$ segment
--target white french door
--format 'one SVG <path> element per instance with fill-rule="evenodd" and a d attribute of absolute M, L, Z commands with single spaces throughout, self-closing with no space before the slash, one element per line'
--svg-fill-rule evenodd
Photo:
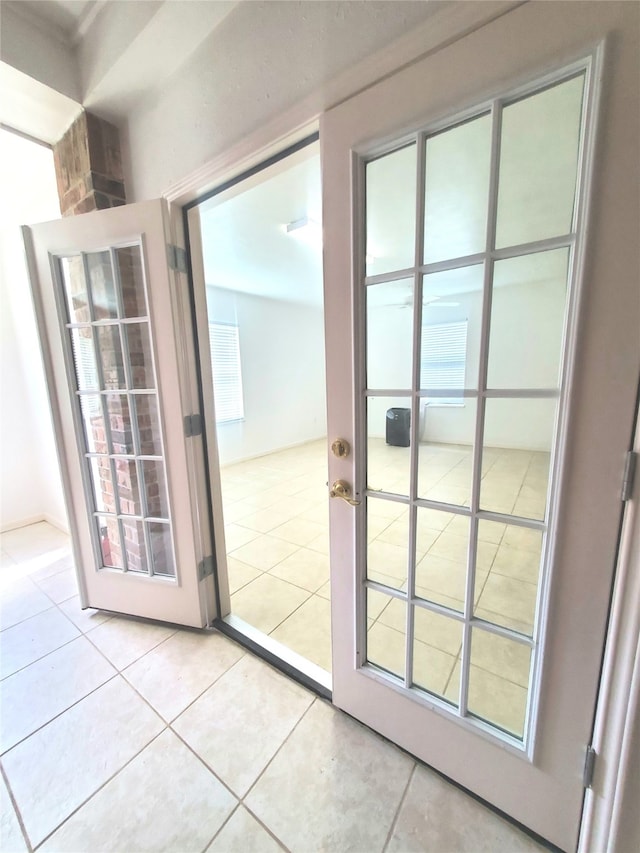
<path fill-rule="evenodd" d="M 591 732 L 621 509 L 618 487 L 630 433 L 638 366 L 633 342 L 638 311 L 632 280 L 638 251 L 619 235 L 634 203 L 615 153 L 624 131 L 624 111 L 613 108 L 633 77 L 634 31 L 616 63 L 607 63 L 607 137 L 594 156 L 605 35 L 625 31 L 625 9 L 581 8 L 581 18 L 543 4 L 527 4 L 329 111 L 322 119 L 329 436 L 348 440 L 354 453 L 330 461 L 330 482 L 343 481 L 356 506 L 341 500 L 346 488 L 334 485 L 331 512 L 333 702 L 565 850 L 576 846 L 584 790 L 583 769 Z M 618 189 L 617 204 L 592 190 L 605 176 Z M 616 382 L 607 381 L 603 352 L 616 364 Z M 615 300 L 610 299 L 610 266 L 618 267 Z M 505 45 L 527 45 L 514 54 Z"/>
<path fill-rule="evenodd" d="M 181 301 L 187 287 L 176 287 L 177 272 L 168 269 L 169 224 L 167 204 L 160 199 L 24 228 L 27 252 L 69 516 L 82 605 L 198 627 L 208 624 L 214 613 L 213 580 L 201 561 L 208 550 L 201 539 L 207 533 L 196 526 L 197 498 L 189 477 L 190 459 L 201 450 L 198 436 L 186 437 L 184 417 L 193 414 L 183 325 L 188 307 Z"/>

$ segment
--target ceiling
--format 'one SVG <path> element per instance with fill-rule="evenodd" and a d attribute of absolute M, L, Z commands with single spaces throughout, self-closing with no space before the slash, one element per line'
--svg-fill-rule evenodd
<path fill-rule="evenodd" d="M 319 143 L 317 142 L 202 205 L 201 215 L 206 284 L 269 298 L 321 306 L 323 298 L 321 221 L 322 217 Z M 287 234 L 286 226 L 307 216 L 317 225 Z"/>

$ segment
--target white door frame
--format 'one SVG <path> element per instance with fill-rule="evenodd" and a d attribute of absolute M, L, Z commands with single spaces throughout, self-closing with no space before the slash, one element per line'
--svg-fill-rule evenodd
<path fill-rule="evenodd" d="M 596 710 L 592 743 L 596 756 L 592 786 L 586 791 L 582 825 L 578 850 L 582 853 L 590 851 L 624 852 L 640 848 L 640 817 L 631 792 L 638 794 L 638 767 L 640 760 L 640 580 L 640 452 L 640 384 L 635 435 L 631 453 L 635 453 L 636 465 L 635 480 L 624 511 L 600 688 Z"/>
<path fill-rule="evenodd" d="M 163 197 L 179 206 L 188 203 L 230 177 L 243 171 L 306 135 L 315 128 L 322 111 L 381 79 L 388 74 L 417 60 L 426 53 L 445 48 L 451 43 L 521 4 L 491 3 L 481 4 L 457 4 L 457 15 L 439 19 L 407 36 L 339 78 L 324 94 L 317 93 L 264 127 L 260 128 L 226 151 L 166 190 Z M 627 516 L 620 552 L 619 573 L 613 592 L 612 613 L 622 614 L 619 619 L 611 621 L 607 638 L 608 653 L 604 668 L 601 689 L 597 699 L 597 719 L 594 745 L 605 761 L 597 763 L 593 791 L 587 791 L 583 816 L 580 846 L 581 851 L 605 849 L 602 839 L 609 838 L 607 850 L 618 850 L 615 833 L 609 834 L 613 814 L 630 786 L 629 779 L 616 774 L 616 784 L 611 783 L 615 757 L 628 747 L 623 732 L 628 732 L 634 717 L 627 697 L 640 695 L 637 677 L 629 664 L 631 651 L 640 645 L 640 608 L 637 604 L 640 587 L 640 560 L 633 558 L 633 546 L 640 540 L 639 477 L 636 482 L 632 520 Z M 171 224 L 173 234 L 182 246 L 183 232 L 182 219 L 174 207 Z M 600 767 L 607 765 L 609 784 L 600 786 Z M 598 732 L 610 732 L 607 741 L 598 749 Z M 480 7 L 484 7 L 485 15 L 480 15 Z M 575 14 L 581 15 L 576 3 Z"/>

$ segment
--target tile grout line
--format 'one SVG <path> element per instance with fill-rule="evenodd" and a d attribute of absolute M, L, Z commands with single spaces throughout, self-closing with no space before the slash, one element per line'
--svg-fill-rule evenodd
<path fill-rule="evenodd" d="M 0 638 L 6 632 L 11 630 L 11 629 L 23 624 L 28 621 L 48 612 L 58 606 L 52 602 L 51 605 L 43 609 L 25 617 L 14 623 L 5 627 L 0 628 Z M 45 595 L 44 591 L 42 594 Z"/>
<path fill-rule="evenodd" d="M 159 719 L 165 726 L 147 743 L 140 749 L 126 762 L 116 771 L 76 808 L 43 839 L 34 849 L 38 848 L 61 828 L 74 815 L 99 793 L 105 787 L 114 779 L 134 760 L 143 752 L 162 734 L 169 729 L 196 757 L 233 796 L 238 799 L 234 793 L 215 773 L 202 759 L 178 734 L 172 727 L 150 703 L 125 677 L 123 671 L 117 668 L 114 663 L 107 658 L 103 651 L 92 643 L 92 645 L 116 671 L 114 675 L 108 681 L 96 688 L 73 705 L 77 704 L 83 699 L 95 692 L 107 683 L 120 676 L 125 682 Z M 141 659 L 177 634 L 179 630 L 178 628 L 174 633 L 158 644 L 127 666 L 129 666 Z M 244 655 L 230 667 L 225 672 L 220 674 L 219 678 L 231 669 L 242 659 Z M 56 717 L 62 716 L 69 708 L 68 708 Z M 195 698 L 191 704 L 197 700 Z M 213 683 L 219 679 L 215 679 Z M 43 726 L 39 728 L 45 728 Z"/>
<path fill-rule="evenodd" d="M 224 787 L 235 799 L 244 804 L 244 800 L 248 795 L 276 755 L 298 725 L 300 721 L 305 715 L 314 702 L 316 697 L 314 697 L 308 708 L 303 713 L 294 725 L 292 729 L 285 738 L 283 742 L 278 748 L 272 757 L 267 763 L 254 782 L 243 796 L 239 796 L 217 773 L 209 764 L 181 734 L 177 730 L 173 728 L 173 723 L 193 705 L 198 699 L 194 700 L 167 726 L 173 733 L 198 760 Z M 244 655 L 216 679 L 215 683 L 234 668 L 248 655 L 264 664 L 284 678 L 284 676 L 264 661 L 262 661 L 250 652 L 245 652 Z M 302 688 L 305 692 L 309 692 L 306 688 Z M 140 697 L 145 701 L 144 697 Z"/>
<path fill-rule="evenodd" d="M 19 743 L 23 742 L 54 720 L 60 717 L 69 710 L 108 683 L 121 676 L 125 683 L 129 686 L 160 720 L 164 725 L 160 732 L 155 736 L 139 750 L 113 774 L 94 791 L 60 823 L 37 845 L 38 848 L 69 820 L 74 815 L 85 805 L 92 799 L 107 785 L 117 776 L 152 743 L 165 731 L 170 730 L 194 755 L 207 769 L 229 792 L 237 801 L 239 799 L 236 794 L 217 775 L 201 757 L 184 740 L 162 716 L 151 704 L 124 675 L 124 670 L 119 668 L 108 658 L 104 652 L 87 637 L 92 646 L 107 662 L 115 671 L 113 676 L 66 708 L 61 712 L 25 737 Z M 246 651 L 241 657 L 225 670 L 212 682 L 195 698 L 190 702 L 188 706 L 180 712 L 179 716 L 187 710 L 193 704 L 214 684 L 224 675 L 232 669 L 246 656 Z M 125 669 L 141 660 L 147 655 L 154 651 L 181 631 L 177 628 L 174 632 L 146 652 L 138 658 L 127 665 Z M 23 833 L 28 838 L 17 803 L 12 796 L 12 801 L 22 829 Z M 72 642 L 82 636 L 87 636 L 83 631 L 70 642 Z M 7 753 L 19 744 L 15 744 L 2 755 Z M 67 615 L 61 611 L 70 622 L 72 622 Z M 35 849 L 30 845 L 30 841 L 28 841 L 30 849 Z M 68 645 L 71 643 L 66 643 L 62 645 Z M 270 830 L 268 834 L 273 835 Z M 57 652 L 57 649 L 52 650 Z M 63 646 L 57 647 L 62 648 Z M 279 844 L 283 845 L 278 841 Z"/>
<path fill-rule="evenodd" d="M 0 684 L 9 678 L 18 673 L 23 671 L 33 664 L 42 660 L 54 652 L 68 645 L 83 636 L 85 635 L 81 631 L 77 636 L 73 637 L 56 647 L 47 651 L 43 654 L 12 672 L 4 676 L 0 680 Z M 43 613 L 48 612 L 48 611 L 43 611 Z M 36 618 L 35 616 L 30 618 Z M 41 614 L 36 614 L 37 616 Z"/>
<path fill-rule="evenodd" d="M 41 587 L 40 583 L 48 581 L 69 570 L 75 573 L 75 569 L 73 565 L 63 567 L 58 571 L 44 577 L 39 580 L 33 576 L 38 570 L 31 573 L 20 574 L 5 583 L 7 585 L 2 587 L 2 592 L 6 589 L 10 589 L 14 584 L 21 583 L 28 581 L 33 585 L 35 590 L 41 593 L 51 599 L 50 595 Z M 18 569 L 24 564 L 14 563 L 13 566 L 5 567 L 0 567 L 0 573 L 4 572 L 7 567 L 9 570 Z"/>
<path fill-rule="evenodd" d="M 75 592 L 71 595 L 66 598 L 59 601 L 56 601 L 43 589 L 37 584 L 38 588 L 42 593 L 44 595 L 48 597 L 52 602 L 56 606 L 63 604 L 78 596 L 78 589 L 76 588 Z M 76 578 L 74 576 L 74 580 L 77 582 Z"/>
<path fill-rule="evenodd" d="M 67 823 L 75 815 L 92 800 L 109 784 L 146 749 L 160 737 L 168 727 L 166 726 L 155 735 L 140 749 L 133 755 L 117 770 L 75 808 L 50 832 L 35 846 L 32 849 L 36 851 Z M 118 671 L 117 675 L 122 675 Z M 160 718 L 163 723 L 165 721 Z"/>
<path fill-rule="evenodd" d="M 177 715 L 166 723 L 178 737 L 182 737 L 173 729 L 173 725 L 179 717 L 185 713 L 212 687 L 223 677 L 233 670 L 249 653 L 229 638 L 224 637 L 239 647 L 243 652 L 240 657 L 222 672 L 217 675 L 212 682 L 207 685 L 207 687 L 185 706 Z M 127 681 L 135 691 L 156 713 L 159 713 L 144 696 L 140 693 L 136 687 L 132 684 L 127 680 Z"/>
<path fill-rule="evenodd" d="M 243 805 L 246 799 L 254 789 L 267 770 L 284 747 L 307 714 L 313 705 L 318 701 L 318 697 L 313 697 L 313 698 L 309 705 L 301 715 L 273 755 L 248 789 L 242 798 Z"/>
<path fill-rule="evenodd" d="M 97 691 L 115 679 L 121 673 L 116 671 L 110 677 L 70 704 L 61 711 L 37 727 L 11 746 L 6 749 L 0 754 L 0 758 L 3 758 L 15 748 L 25 742 L 31 737 L 42 730 L 48 725 L 61 717 L 68 711 L 75 707 Z"/>
<path fill-rule="evenodd" d="M 290 612 L 269 632 L 268 636 L 270 636 L 279 628 L 291 617 L 305 604 L 316 594 L 314 593 L 309 593 L 305 599 Z M 292 587 L 296 585 L 291 584 Z M 299 589 L 298 586 L 294 588 Z M 307 589 L 303 591 L 308 592 Z M 304 654 L 303 657 L 307 657 Z"/>
<path fill-rule="evenodd" d="M 170 635 L 164 638 L 133 660 L 128 662 L 123 668 L 118 667 L 106 654 L 88 635 L 96 629 L 92 629 L 84 635 L 98 652 L 117 670 L 118 674 L 122 674 L 124 669 L 143 659 L 149 653 L 156 649 L 165 642 L 170 639 L 178 633 L 180 629 L 176 628 Z M 154 622 L 141 621 L 136 624 L 145 624 L 158 625 Z M 132 620 L 126 619 L 125 622 L 131 623 Z M 96 626 L 97 629 L 102 626 Z"/>
<path fill-rule="evenodd" d="M 414 759 L 410 774 L 401 796 L 384 843 L 382 849 L 381 853 L 385 853 L 392 838 L 398 822 L 400 814 L 406 798 L 409 788 L 417 769 L 417 764 Z"/>
<path fill-rule="evenodd" d="M 77 636 L 67 643 L 62 644 L 62 645 L 30 663 L 34 663 L 46 657 L 50 654 L 78 639 L 82 636 L 86 638 L 94 649 L 100 654 L 115 671 L 114 675 L 85 695 L 34 731 L 17 743 L 21 743 L 25 741 L 34 734 L 56 719 L 60 717 L 69 710 L 108 683 L 121 676 L 125 683 L 130 687 L 158 718 L 164 725 L 160 732 L 155 736 L 139 750 L 124 764 L 94 791 L 68 815 L 43 839 L 38 844 L 36 848 L 31 845 L 30 840 L 25 828 L 20 811 L 8 783 L 8 780 L 2 767 L 2 774 L 5 780 L 18 821 L 22 832 L 25 837 L 29 850 L 37 849 L 43 844 L 64 825 L 82 808 L 91 800 L 118 775 L 165 731 L 169 730 L 182 742 L 197 759 L 232 796 L 238 801 L 238 805 L 234 811 L 238 809 L 239 803 L 243 801 L 233 791 L 215 772 L 175 730 L 171 724 L 167 722 L 157 710 L 142 696 L 134 685 L 132 685 L 124 674 L 124 670 L 141 660 L 147 655 L 158 648 L 173 637 L 179 633 L 180 629 L 177 629 L 138 658 L 128 664 L 124 669 L 116 666 L 107 656 L 86 634 L 89 633 L 99 626 L 86 633 L 79 628 L 59 606 L 59 604 L 54 602 L 53 606 L 57 608 L 62 614 L 79 632 Z M 212 682 L 184 709 L 180 712 L 179 716 L 195 703 L 204 693 L 224 675 L 232 669 L 246 656 L 246 651 L 242 656 L 223 672 Z M 277 842 L 281 847 L 285 847 L 273 833 L 256 818 L 263 827 Z M 293 727 L 292 731 L 296 728 L 302 717 L 307 713 L 308 707 Z M 19 744 L 15 744 L 6 751 L 7 753 Z M 258 776 L 258 780 L 261 777 L 262 773 Z M 28 664 L 23 670 L 32 664 Z M 269 761 L 264 770 L 270 763 Z M 54 608 L 48 608 L 49 611 Z M 312 701 L 309 707 L 314 703 Z M 289 736 L 283 742 L 282 746 Z M 276 752 L 279 752 L 280 746 Z"/>
<path fill-rule="evenodd" d="M 284 843 L 267 824 L 264 823 L 246 803 L 242 800 L 241 805 L 251 816 L 286 853 L 291 853 L 290 849 Z"/>
<path fill-rule="evenodd" d="M 17 821 L 25 842 L 25 844 L 29 853 L 34 849 L 31 843 L 25 827 L 21 813 L 11 787 L 4 767 L 0 759 L 0 772 L 9 796 Z"/>
<path fill-rule="evenodd" d="M 237 813 L 241 806 L 241 802 L 237 801 L 235 806 L 224 820 L 219 828 L 215 832 L 214 834 L 205 845 L 202 849 L 201 853 L 205 853 L 222 831 L 229 823 L 235 814 Z"/>

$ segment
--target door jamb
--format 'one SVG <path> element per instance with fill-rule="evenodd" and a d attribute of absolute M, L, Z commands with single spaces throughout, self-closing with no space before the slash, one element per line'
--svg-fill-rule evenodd
<path fill-rule="evenodd" d="M 613 851 L 626 848 L 620 835 L 623 830 L 621 813 L 625 805 L 626 788 L 632 775 L 634 758 L 637 762 L 638 742 L 634 743 L 634 725 L 637 731 L 640 711 L 640 476 L 636 476 L 632 494 L 623 512 L 618 553 L 611 599 L 609 623 L 606 636 L 600 685 L 596 701 L 592 746 L 597 756 L 593 786 L 586 789 L 578 847 L 579 853 L 587 853 L 592 850 Z M 634 438 L 631 444 L 632 452 L 640 453 L 640 386 L 639 382 Z"/>

